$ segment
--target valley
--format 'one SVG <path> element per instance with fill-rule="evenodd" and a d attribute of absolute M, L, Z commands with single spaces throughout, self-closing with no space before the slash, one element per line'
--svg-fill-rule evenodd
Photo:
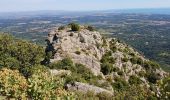
<path fill-rule="evenodd" d="M 108 37 L 115 37 L 127 43 L 135 48 L 135 49 L 148 58 L 152 60 L 158 61 L 165 70 L 168 71 L 170 70 L 170 43 L 169 45 L 170 37 L 170 15 L 162 14 L 151 14 L 121 13 L 108 13 L 96 12 L 92 14 L 90 13 L 81 14 L 83 13 L 69 14 L 56 14 L 37 16 L 39 15 L 33 16 L 21 16 L 6 18 L 0 18 L 0 31 L 3 32 L 10 33 L 13 35 L 18 38 L 25 39 L 34 43 L 45 46 L 46 44 L 44 40 L 47 38 L 47 34 L 53 29 L 58 26 L 63 25 L 65 25 L 71 22 L 75 22 L 86 25 L 91 25 L 95 27 L 100 32 Z"/>

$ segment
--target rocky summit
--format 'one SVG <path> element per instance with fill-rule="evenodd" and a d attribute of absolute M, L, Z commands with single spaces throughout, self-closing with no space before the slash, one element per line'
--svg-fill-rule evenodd
<path fill-rule="evenodd" d="M 100 76 L 103 78 L 97 82 L 102 83 L 108 80 L 110 80 L 112 84 L 113 83 L 117 81 L 117 80 L 121 78 L 122 79 L 130 84 L 138 84 L 139 82 L 149 87 L 149 82 L 155 83 L 156 81 L 161 79 L 166 76 L 167 73 L 162 70 L 157 63 L 154 62 L 147 59 L 130 46 L 119 40 L 115 38 L 106 38 L 98 32 L 93 30 L 91 30 L 86 26 L 80 26 L 80 29 L 76 31 L 74 29 L 74 32 L 70 26 L 64 26 L 61 28 L 57 28 L 48 34 L 46 53 L 52 52 L 51 53 L 51 55 L 49 63 L 52 63 L 60 61 L 65 58 L 70 58 L 73 62 L 74 64 L 78 63 L 83 65 L 90 70 L 96 76 Z M 109 85 L 104 89 L 106 89 L 110 91 L 113 91 L 112 87 L 110 90 Z M 69 86 L 70 88 L 74 88 L 70 85 Z"/>
<path fill-rule="evenodd" d="M 105 53 L 105 49 L 101 47 L 97 47 L 103 43 L 102 38 L 102 36 L 97 32 L 96 31 L 92 32 L 86 29 L 82 29 L 81 31 L 77 32 L 73 32 L 68 28 L 67 28 L 63 30 L 55 30 L 48 34 L 48 44 L 52 51 L 56 53 L 53 55 L 53 59 L 51 59 L 51 62 L 58 61 L 56 60 L 60 60 L 66 57 L 70 57 L 75 63 L 80 63 L 91 69 L 94 74 L 96 75 L 100 74 L 100 60 L 104 54 Z"/>

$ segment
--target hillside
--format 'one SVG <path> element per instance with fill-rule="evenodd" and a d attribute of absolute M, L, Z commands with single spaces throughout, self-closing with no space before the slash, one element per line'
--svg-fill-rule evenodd
<path fill-rule="evenodd" d="M 115 38 L 106 38 L 98 32 L 91 26 L 83 26 L 73 23 L 65 26 L 58 27 L 48 34 L 47 43 L 46 49 L 40 46 L 21 40 L 15 38 L 9 35 L 4 33 L 0 35 L 0 55 L 1 53 L 0 62 L 0 81 L 0 99 L 11 99 L 9 98 L 18 99 L 42 100 L 75 99 L 81 99 L 85 100 L 89 99 L 100 100 L 123 100 L 126 98 L 130 100 L 143 99 L 152 99 L 156 100 L 163 99 L 170 99 L 169 90 L 169 73 L 163 71 L 157 63 L 145 58 L 145 57 L 136 51 L 130 46 L 126 44 Z"/>
<path fill-rule="evenodd" d="M 51 54 L 49 61 L 52 65 L 51 69 L 60 69 L 69 70 L 69 68 L 65 67 L 61 68 L 63 67 L 58 66 L 58 62 L 59 64 L 64 59 L 70 59 L 77 68 L 79 64 L 80 65 L 83 66 L 91 71 L 95 76 L 100 77 L 102 78 L 100 79 L 99 79 L 94 83 L 85 78 L 85 83 L 89 83 L 93 85 L 99 86 L 113 92 L 117 89 L 122 88 L 122 89 L 126 88 L 126 84 L 128 87 L 128 85 L 133 86 L 134 84 L 146 86 L 148 89 L 152 86 L 149 84 L 153 84 L 157 89 L 156 83 L 167 75 L 167 73 L 162 70 L 158 64 L 145 58 L 127 44 L 123 43 L 115 38 L 105 38 L 98 32 L 91 29 L 93 27 L 83 26 L 76 26 L 81 28 L 77 31 L 72 31 L 72 25 L 67 25 L 69 26 L 63 26 L 58 29 L 53 30 L 53 31 L 48 34 L 46 53 L 47 54 Z M 80 80 L 71 80 L 74 81 L 84 82 L 84 81 Z M 74 88 L 73 84 L 70 88 Z M 84 73 L 79 73 L 82 74 Z"/>

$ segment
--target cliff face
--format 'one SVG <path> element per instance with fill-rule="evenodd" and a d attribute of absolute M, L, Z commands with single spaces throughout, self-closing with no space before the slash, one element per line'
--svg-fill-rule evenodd
<path fill-rule="evenodd" d="M 48 45 L 50 45 L 52 46 L 51 50 L 55 51 L 55 54 L 53 55 L 53 59 L 51 59 L 51 63 L 52 62 L 59 60 L 60 60 L 66 57 L 70 57 L 75 63 L 80 63 L 84 65 L 93 71 L 95 75 L 96 75 L 100 73 L 100 60 L 102 56 L 105 52 L 105 49 L 103 48 L 97 48 L 97 45 L 103 44 L 102 37 L 98 32 L 91 32 L 87 30 L 84 29 L 78 32 L 72 32 L 68 27 L 67 29 L 59 31 L 57 30 L 52 31 L 48 36 Z"/>
<path fill-rule="evenodd" d="M 99 32 L 95 31 L 91 31 L 87 30 L 84 26 L 81 26 L 81 30 L 79 31 L 73 31 L 68 27 L 62 30 L 57 29 L 48 34 L 48 38 L 47 43 L 48 41 L 47 51 L 52 51 L 53 53 L 52 60 L 51 58 L 50 62 L 53 62 L 61 60 L 64 58 L 68 57 L 72 59 L 74 63 L 79 63 L 84 65 L 88 68 L 96 75 L 103 75 L 103 73 L 106 77 L 109 75 L 112 77 L 122 76 L 127 82 L 131 75 L 139 76 L 141 80 L 145 83 L 147 83 L 147 82 L 146 78 L 141 74 L 145 74 L 150 71 L 147 71 L 151 69 L 152 69 L 152 73 L 153 72 L 159 76 L 159 78 L 164 77 L 166 73 L 158 67 L 158 65 L 153 63 L 146 59 L 131 47 L 126 44 L 121 42 L 114 38 L 108 38 L 110 39 L 103 38 Z M 111 71 L 104 68 L 108 68 L 108 66 L 111 66 Z"/>

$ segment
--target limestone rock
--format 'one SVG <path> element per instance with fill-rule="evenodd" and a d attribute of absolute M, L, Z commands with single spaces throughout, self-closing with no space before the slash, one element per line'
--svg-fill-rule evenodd
<path fill-rule="evenodd" d="M 66 87 L 68 90 L 73 91 L 79 91 L 84 93 L 88 93 L 86 92 L 90 91 L 94 92 L 95 95 L 102 92 L 105 92 L 111 95 L 113 95 L 113 91 L 109 91 L 105 89 L 98 87 L 97 87 L 93 85 L 86 84 L 84 83 L 76 82 L 72 84 L 67 84 Z"/>

